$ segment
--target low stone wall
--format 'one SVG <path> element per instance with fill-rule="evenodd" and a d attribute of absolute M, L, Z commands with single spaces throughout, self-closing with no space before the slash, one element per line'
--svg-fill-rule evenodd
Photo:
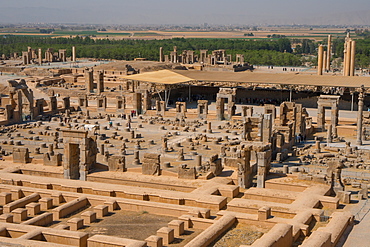
<path fill-rule="evenodd" d="M 307 190 L 307 186 L 298 185 L 294 184 L 280 183 L 270 181 L 266 181 L 265 184 L 265 188 L 269 189 L 273 189 L 286 191 L 303 192 L 306 188 Z"/>
<path fill-rule="evenodd" d="M 223 216 L 200 234 L 187 244 L 186 243 L 185 247 L 193 247 L 195 246 L 200 247 L 204 247 L 208 246 L 215 240 L 223 233 L 232 227 L 236 222 L 236 217 L 231 215 L 226 215 L 224 216 Z"/>
<path fill-rule="evenodd" d="M 64 217 L 69 214 L 73 213 L 73 212 L 78 210 L 88 205 L 88 202 L 87 197 L 81 197 L 79 198 L 74 200 L 60 206 L 52 210 L 53 214 L 53 219 L 56 220 L 57 220 Z"/>
<path fill-rule="evenodd" d="M 104 191 L 109 192 L 110 196 L 120 197 L 139 200 L 147 200 L 157 202 L 161 202 L 173 204 L 208 208 L 212 210 L 219 210 L 226 206 L 227 202 L 227 198 L 222 196 L 209 195 L 205 194 L 199 195 L 195 193 L 188 193 L 177 191 L 160 190 L 149 188 L 140 188 L 120 185 L 122 186 L 94 183 L 96 182 L 66 180 L 55 178 L 44 178 L 42 183 L 35 181 L 33 177 L 27 175 L 2 173 L 0 171 L 0 177 L 3 184 L 23 185 L 31 187 L 35 187 L 50 186 L 46 189 L 83 193 L 81 192 L 95 194 L 97 190 L 98 192 Z"/>
<path fill-rule="evenodd" d="M 52 223 L 53 221 L 53 214 L 51 213 L 46 213 L 48 212 L 44 213 L 26 221 L 20 224 L 27 225 L 44 226 L 46 226 Z"/>
<path fill-rule="evenodd" d="M 267 206 L 271 208 L 271 215 L 277 217 L 287 218 L 291 219 L 295 217 L 297 212 L 293 211 L 291 211 L 287 205 L 280 203 L 269 202 L 257 201 L 248 200 L 248 199 L 235 198 L 229 202 L 228 205 L 227 210 L 229 211 L 245 213 L 250 214 L 257 214 L 259 209 L 265 206 Z"/>
<path fill-rule="evenodd" d="M 40 199 L 40 195 L 38 193 L 34 193 L 30 195 L 14 201 L 3 206 L 3 209 L 4 213 L 9 213 L 15 209 L 18 208 L 24 207 L 28 204 L 32 202 L 36 202 Z"/>
<path fill-rule="evenodd" d="M 252 247 L 283 247 L 292 246 L 293 241 L 292 230 L 293 230 L 293 226 L 288 224 L 280 223 L 278 223 L 267 233 L 263 235 L 260 239 L 256 240 L 251 246 Z M 247 247 L 247 245 L 242 245 L 239 247 Z"/>
<path fill-rule="evenodd" d="M 331 235 L 331 242 L 332 246 L 336 246 L 343 233 L 347 228 L 350 224 L 352 224 L 354 219 L 352 214 L 349 212 L 334 212 L 331 216 L 331 217 L 330 221 L 326 227 L 322 227 L 318 228 L 316 232 L 321 232 L 330 233 Z"/>
<path fill-rule="evenodd" d="M 166 184 L 162 183 L 158 183 L 151 181 L 136 180 L 132 180 L 121 178 L 109 178 L 102 176 L 101 177 L 99 173 L 95 174 L 89 174 L 87 177 L 87 181 L 95 182 L 99 182 L 113 184 L 117 184 L 129 186 L 135 186 L 152 188 L 166 190 L 171 190 L 185 192 L 190 192 L 197 188 L 197 187 L 190 186 L 185 184 L 183 185 Z"/>
<path fill-rule="evenodd" d="M 327 232 L 315 231 L 310 236 L 310 237 L 305 240 L 304 241 L 300 247 L 332 247 L 331 238 L 331 234 Z"/>
<path fill-rule="evenodd" d="M 88 233 L 78 232 L 49 228 L 35 226 L 15 224 L 9 223 L 0 223 L 0 228 L 4 227 L 11 237 L 12 238 L 17 238 L 31 232 L 38 231 L 41 233 L 46 242 L 61 244 L 76 246 L 82 247 L 86 247 L 87 243 Z"/>
<path fill-rule="evenodd" d="M 123 238 L 109 236 L 99 235 L 94 235 L 87 240 L 88 242 L 88 246 L 91 247 L 103 247 L 101 246 L 108 247 L 146 247 L 147 245 L 146 241 L 141 241 Z"/>
<path fill-rule="evenodd" d="M 113 200 L 115 201 L 116 209 L 126 210 L 135 212 L 146 211 L 150 213 L 161 215 L 177 217 L 194 212 L 201 212 L 207 210 L 203 208 L 181 205 L 170 205 L 163 203 L 147 201 L 130 199 L 118 198 L 113 198 L 108 196 L 92 195 L 87 195 L 87 204 L 94 206 L 101 205 Z M 81 197 L 81 193 L 71 192 L 58 192 L 51 190 L 41 189 L 37 189 L 38 193 L 44 198 L 53 198 L 56 194 L 64 200 L 68 202 L 58 207 L 53 209 L 53 211 L 59 209 L 63 207 L 68 207 L 72 202 Z M 33 193 L 34 189 L 26 187 L 15 186 L 7 185 L 0 185 L 0 192 L 9 192 L 13 189 L 21 189 L 21 192 L 25 194 Z"/>

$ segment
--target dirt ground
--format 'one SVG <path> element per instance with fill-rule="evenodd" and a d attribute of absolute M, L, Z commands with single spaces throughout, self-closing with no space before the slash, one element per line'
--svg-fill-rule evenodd
<path fill-rule="evenodd" d="M 256 226 L 252 226 L 243 224 L 238 224 L 232 228 L 227 232 L 220 238 L 219 238 L 215 244 L 214 244 L 210 246 L 217 247 L 231 247 L 243 245 L 251 245 L 258 239 L 266 232 L 268 231 L 267 229 L 257 228 Z"/>
<path fill-rule="evenodd" d="M 157 230 L 163 227 L 167 227 L 169 222 L 177 218 L 165 216 L 156 215 L 150 214 L 144 211 L 139 212 L 135 212 L 127 211 L 120 210 L 98 222 L 90 224 L 90 226 L 85 228 L 83 231 L 88 232 L 91 237 L 96 234 L 100 234 L 118 237 L 134 239 L 139 240 L 144 240 L 148 237 L 152 235 L 156 235 Z M 170 246 L 177 247 L 183 246 L 197 236 L 202 230 L 193 230 L 191 231 L 185 231 L 185 234 L 180 237 L 182 238 L 176 238 L 174 243 Z"/>
<path fill-rule="evenodd" d="M 116 211 L 111 215 L 104 218 L 105 219 L 98 222 L 90 224 L 90 227 L 85 228 L 84 231 L 89 233 L 91 237 L 96 234 L 102 234 L 106 235 L 139 240 L 144 240 L 151 235 L 155 235 L 157 230 L 162 227 L 166 227 L 169 222 L 176 218 L 170 217 L 150 214 L 144 211 L 140 212 L 135 212 L 127 211 L 119 210 L 121 211 Z"/>

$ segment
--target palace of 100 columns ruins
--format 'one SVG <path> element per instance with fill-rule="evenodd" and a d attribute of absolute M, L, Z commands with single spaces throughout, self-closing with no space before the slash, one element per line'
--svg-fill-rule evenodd
<path fill-rule="evenodd" d="M 161 47 L 159 62 L 138 59 L 129 62 L 117 61 L 106 63 L 90 60 L 76 59 L 76 47 L 71 47 L 58 51 L 27 48 L 21 56 L 4 54 L 1 61 L 0 144 L 0 246 L 116 246 L 139 247 L 184 246 L 191 247 L 214 246 L 333 247 L 347 240 L 360 229 L 370 207 L 367 203 L 370 174 L 370 115 L 366 108 L 370 103 L 366 97 L 370 87 L 370 77 L 356 75 L 354 64 L 355 42 L 348 36 L 346 40 L 343 74 L 331 72 L 330 56 L 331 36 L 325 53 L 323 45 L 319 47 L 318 66 L 315 72 L 301 68 L 257 67 L 245 63 L 243 55 L 236 55 L 236 62 L 223 50 L 194 52 L 173 50 L 170 54 L 164 54 Z M 72 57 L 65 56 L 68 49 L 72 50 Z"/>

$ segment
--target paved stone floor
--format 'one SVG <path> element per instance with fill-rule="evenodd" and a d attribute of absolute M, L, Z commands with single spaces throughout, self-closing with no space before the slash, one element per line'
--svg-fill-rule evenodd
<path fill-rule="evenodd" d="M 366 247 L 370 246 L 370 236 L 369 232 L 370 226 L 370 200 L 365 200 L 356 205 L 351 211 L 355 214 L 356 224 L 351 228 L 347 229 L 347 234 L 343 235 L 346 236 L 341 238 L 336 247 Z"/>

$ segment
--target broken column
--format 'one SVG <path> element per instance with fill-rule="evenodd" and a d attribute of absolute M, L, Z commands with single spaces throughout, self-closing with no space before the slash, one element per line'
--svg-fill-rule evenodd
<path fill-rule="evenodd" d="M 262 152 L 257 152 L 257 187 L 260 188 L 265 188 L 265 183 L 266 177 L 268 173 L 270 168 L 271 156 L 271 151 L 264 151 Z"/>
<path fill-rule="evenodd" d="M 213 123 L 209 122 L 207 124 L 207 133 L 212 133 L 212 124 Z"/>
<path fill-rule="evenodd" d="M 329 125 L 327 131 L 327 144 L 332 143 L 332 125 Z"/>
<path fill-rule="evenodd" d="M 357 135 L 356 144 L 358 145 L 362 145 L 362 137 L 363 113 L 364 99 L 365 89 L 363 85 L 362 85 L 360 89 L 358 100 L 358 108 L 357 125 Z"/>
<path fill-rule="evenodd" d="M 139 151 L 137 150 L 135 150 L 134 153 L 134 158 L 133 165 L 139 165 L 140 163 L 139 155 Z"/>

